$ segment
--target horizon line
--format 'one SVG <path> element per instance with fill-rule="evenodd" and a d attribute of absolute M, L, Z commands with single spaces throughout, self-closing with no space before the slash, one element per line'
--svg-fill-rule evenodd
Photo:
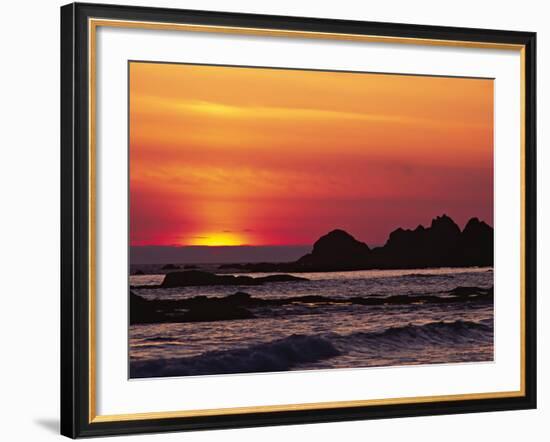
<path fill-rule="evenodd" d="M 427 228 L 423 224 L 419 224 L 414 228 L 406 228 L 398 227 L 392 230 L 385 241 L 380 244 L 369 243 L 358 239 L 346 230 L 341 228 L 334 228 L 322 235 L 311 243 L 303 244 L 245 244 L 223 245 L 194 245 L 172 244 L 169 245 L 155 244 L 137 245 L 129 244 L 129 247 L 159 247 L 182 248 L 223 248 L 246 247 L 312 247 L 319 238 L 326 235 L 331 232 L 338 230 L 344 231 L 350 235 L 355 239 L 366 244 L 371 248 L 382 247 L 386 244 L 392 232 L 397 230 L 414 231 L 416 228 L 421 227 L 428 229 L 431 227 L 431 223 Z M 494 226 L 476 216 L 470 217 L 462 229 L 454 219 L 445 213 L 441 215 L 437 215 L 431 220 L 433 221 L 440 218 L 446 217 L 450 219 L 458 226 L 461 233 L 463 232 L 466 226 L 471 220 L 476 219 L 494 229 Z"/>
<path fill-rule="evenodd" d="M 183 248 L 222 248 L 245 247 L 311 247 L 313 244 L 245 244 L 223 245 L 191 245 L 173 244 L 167 245 L 157 244 L 135 245 L 130 244 L 130 247 L 160 247 Z"/>

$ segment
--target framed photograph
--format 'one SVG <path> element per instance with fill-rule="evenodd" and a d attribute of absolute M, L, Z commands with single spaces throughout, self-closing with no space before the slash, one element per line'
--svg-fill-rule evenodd
<path fill-rule="evenodd" d="M 61 8 L 61 186 L 62 208 L 61 257 L 61 433 L 72 437 L 289 424 L 535 408 L 536 398 L 535 33 L 89 4 L 71 4 Z"/>

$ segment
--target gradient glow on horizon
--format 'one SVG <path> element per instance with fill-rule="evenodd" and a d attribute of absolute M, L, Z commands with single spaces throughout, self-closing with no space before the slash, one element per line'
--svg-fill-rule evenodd
<path fill-rule="evenodd" d="M 130 245 L 281 245 L 310 244 L 329 231 L 340 227 L 370 245 L 382 245 L 395 227 L 412 228 L 446 212 L 463 228 L 468 219 L 475 216 L 493 225 L 493 80 L 478 79 L 190 65 L 130 62 Z"/>

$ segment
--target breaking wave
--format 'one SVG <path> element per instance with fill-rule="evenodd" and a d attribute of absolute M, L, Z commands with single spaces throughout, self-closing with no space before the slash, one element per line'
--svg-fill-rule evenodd
<path fill-rule="evenodd" d="M 448 346 L 464 344 L 482 343 L 491 342 L 493 335 L 493 324 L 458 320 L 453 322 L 440 321 L 417 325 L 412 324 L 398 327 L 391 327 L 379 332 L 358 332 L 344 337 L 344 345 L 361 343 L 371 349 L 384 348 L 384 350 L 399 349 L 423 346 Z"/>
<path fill-rule="evenodd" d="M 459 345 L 475 346 L 489 344 L 493 338 L 493 322 L 474 322 L 457 320 L 453 322 L 433 322 L 422 324 L 412 324 L 371 332 L 357 332 L 345 335 L 332 333 L 324 335 L 293 335 L 272 341 L 234 349 L 207 352 L 193 357 L 149 360 L 143 361 L 132 361 L 130 365 L 130 376 L 134 378 L 242 373 L 287 371 L 301 364 L 320 362 L 353 351 L 362 351 L 365 355 L 365 366 L 369 366 L 368 356 L 369 352 L 376 354 L 380 351 L 384 353 L 422 348 L 447 348 Z"/>

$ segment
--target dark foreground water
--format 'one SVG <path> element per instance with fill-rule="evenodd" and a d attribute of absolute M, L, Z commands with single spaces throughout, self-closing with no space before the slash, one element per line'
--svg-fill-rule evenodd
<path fill-rule="evenodd" d="M 252 319 L 205 322 L 132 325 L 129 331 L 130 377 L 155 377 L 319 369 L 488 361 L 493 361 L 493 297 L 475 298 L 476 294 L 485 293 L 493 287 L 493 268 L 442 269 L 363 271 L 296 274 L 311 280 L 302 282 L 267 283 L 261 286 L 234 287 L 220 286 L 132 290 L 137 294 L 148 299 L 182 299 L 202 295 L 210 297 L 224 297 L 239 291 L 248 293 L 255 298 L 269 299 L 322 294 L 326 301 L 302 302 L 266 307 L 251 307 Z M 386 298 L 394 300 L 396 295 L 402 295 L 397 302 L 375 305 L 346 304 L 339 301 L 354 298 Z M 164 275 L 131 276 L 131 285 L 160 284 Z M 439 298 L 452 298 L 451 302 L 423 302 L 420 295 L 432 295 Z M 463 295 L 454 301 L 456 293 Z M 264 276 L 256 273 L 250 276 Z"/>

